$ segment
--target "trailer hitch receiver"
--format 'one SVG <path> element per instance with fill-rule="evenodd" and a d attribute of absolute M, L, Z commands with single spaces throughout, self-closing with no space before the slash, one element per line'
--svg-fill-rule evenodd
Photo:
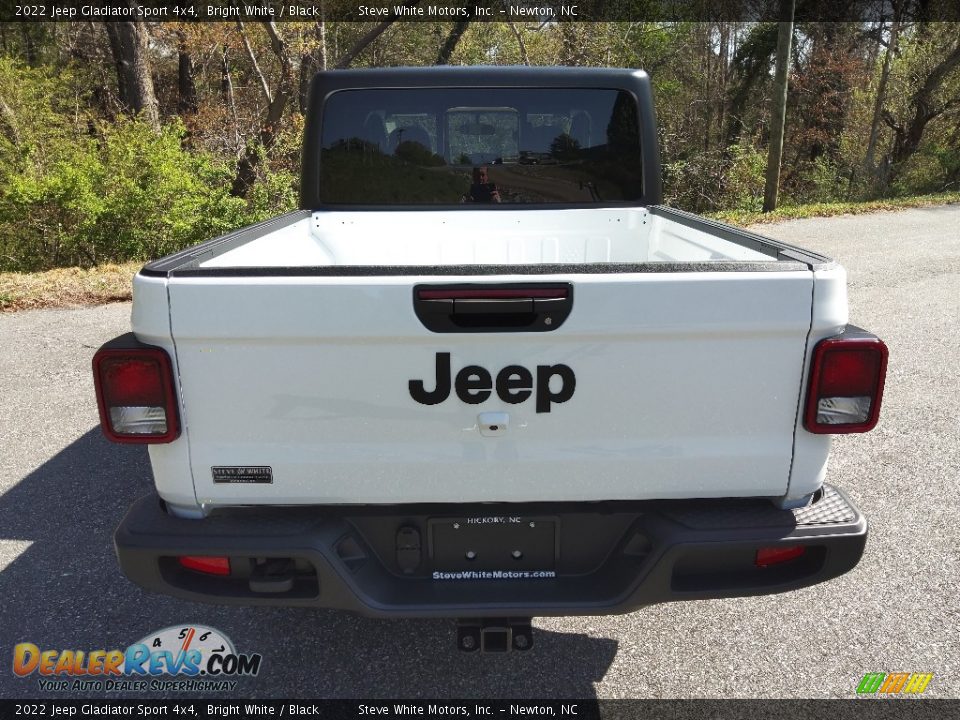
<path fill-rule="evenodd" d="M 457 632 L 457 645 L 462 652 L 505 653 L 513 650 L 524 651 L 529 650 L 533 645 L 531 618 L 482 618 L 478 619 L 458 619 Z"/>

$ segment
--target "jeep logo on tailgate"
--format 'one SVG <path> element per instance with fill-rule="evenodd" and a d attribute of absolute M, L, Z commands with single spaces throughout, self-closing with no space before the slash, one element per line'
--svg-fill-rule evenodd
<path fill-rule="evenodd" d="M 573 396 L 576 385 L 576 378 L 572 368 L 563 364 L 551 365 L 540 365 L 536 367 L 535 400 L 537 413 L 550 413 L 552 403 L 564 403 Z M 532 371 L 520 365 L 508 365 L 497 373 L 495 385 L 497 394 L 504 403 L 517 404 L 526 401 L 534 392 L 534 380 Z M 458 372 L 453 386 L 459 399 L 468 404 L 480 404 L 490 398 L 494 385 L 491 373 L 484 368 L 476 365 L 468 365 Z M 421 404 L 434 405 L 441 403 L 449 397 L 451 389 L 450 353 L 436 353 L 435 390 L 427 392 L 423 380 L 409 380 L 409 389 L 411 397 Z M 561 384 L 555 392 L 550 389 L 550 382 L 553 377 L 559 378 Z"/>

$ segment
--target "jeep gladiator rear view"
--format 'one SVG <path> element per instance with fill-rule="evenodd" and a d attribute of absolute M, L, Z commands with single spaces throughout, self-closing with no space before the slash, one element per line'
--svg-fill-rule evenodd
<path fill-rule="evenodd" d="M 877 423 L 887 359 L 884 343 L 848 322 L 845 270 L 828 258 L 662 205 L 656 124 L 649 77 L 634 70 L 483 67 L 332 71 L 318 74 L 312 84 L 304 139 L 300 209 L 147 264 L 135 278 L 131 332 L 102 346 L 93 361 L 102 428 L 117 443 L 148 443 L 157 492 L 136 502 L 116 532 L 116 549 L 124 574 L 148 590 L 209 602 L 342 608 L 377 617 L 458 617 L 461 649 L 507 650 L 531 647 L 531 616 L 624 613 L 658 602 L 783 592 L 833 578 L 855 567 L 865 547 L 867 521 L 844 493 L 824 482 L 831 434 L 868 431 Z"/>

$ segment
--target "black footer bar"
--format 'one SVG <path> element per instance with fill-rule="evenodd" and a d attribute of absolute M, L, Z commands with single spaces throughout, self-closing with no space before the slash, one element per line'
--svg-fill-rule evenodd
<path fill-rule="evenodd" d="M 0 720 L 18 718 L 186 718 L 192 720 L 235 718 L 392 718 L 405 717 L 460 718 L 566 718 L 573 720 L 592 720 L 596 718 L 622 718 L 686 720 L 731 720 L 743 718 L 833 720 L 904 720 L 960 717 L 960 700 L 908 698 L 888 699 L 869 697 L 829 700 L 612 700 L 583 699 L 547 700 L 238 700 L 231 698 L 176 697 L 165 699 L 72 699 L 0 700 Z"/>

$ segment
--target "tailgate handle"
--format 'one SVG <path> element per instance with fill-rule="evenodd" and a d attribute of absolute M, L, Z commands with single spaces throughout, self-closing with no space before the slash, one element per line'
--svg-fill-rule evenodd
<path fill-rule="evenodd" d="M 501 299 L 491 298 L 476 298 L 472 299 L 453 299 L 453 315 L 486 314 L 528 314 L 534 312 L 534 302 L 532 298 Z"/>
<path fill-rule="evenodd" d="M 449 286 L 421 285 L 414 288 L 414 311 L 425 327 L 434 332 L 544 332 L 554 330 L 564 322 L 572 307 L 572 288 L 570 284 L 547 283 L 543 284 L 453 285 Z"/>

